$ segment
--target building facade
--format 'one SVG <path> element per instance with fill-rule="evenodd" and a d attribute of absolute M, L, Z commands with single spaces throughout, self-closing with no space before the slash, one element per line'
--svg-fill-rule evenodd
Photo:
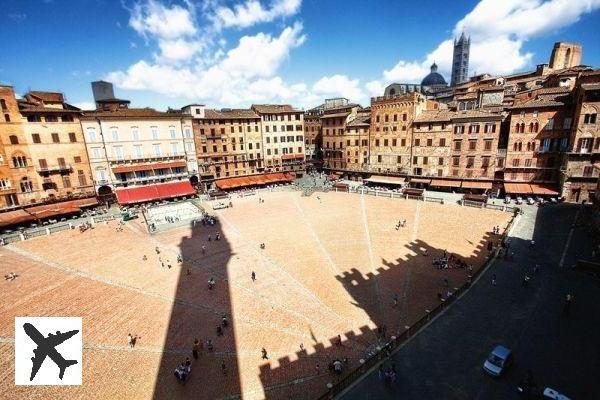
<path fill-rule="evenodd" d="M 123 108 L 112 111 L 100 111 L 86 112 L 81 119 L 81 125 L 85 136 L 87 149 L 95 187 L 100 196 L 109 195 L 119 189 L 184 180 L 188 180 L 198 173 L 188 169 L 188 161 L 193 162 L 187 155 L 184 134 L 189 140 L 193 140 L 192 128 L 189 120 L 182 117 L 181 113 L 170 113 L 160 112 L 150 108 L 136 109 Z"/>
<path fill-rule="evenodd" d="M 296 109 L 289 105 L 276 105 L 265 104 L 261 105 L 252 105 L 251 109 L 260 117 L 260 122 L 263 141 L 264 156 L 265 162 L 265 172 L 292 172 L 300 174 L 305 170 L 305 142 L 304 133 L 305 129 L 304 122 L 304 112 Z"/>
<path fill-rule="evenodd" d="M 576 202 L 591 201 L 595 191 L 595 183 L 599 177 L 600 157 L 600 120 L 598 115 L 600 111 L 600 70 L 582 72 L 578 81 L 575 93 L 576 105 L 573 117 L 573 125 L 570 134 L 568 151 L 566 155 L 561 173 L 562 193 L 568 201 Z"/>
<path fill-rule="evenodd" d="M 369 149 L 370 125 L 370 109 L 362 109 L 356 113 L 356 116 L 347 122 L 344 134 L 345 145 L 344 152 L 344 161 L 345 169 L 349 171 L 368 171 Z"/>
<path fill-rule="evenodd" d="M 347 170 L 345 151 L 344 153 L 345 143 L 345 137 L 347 130 L 347 125 L 351 120 L 355 119 L 360 109 L 359 105 L 347 102 L 347 100 L 337 103 L 326 104 L 321 119 L 323 143 L 323 168 Z"/>
<path fill-rule="evenodd" d="M 263 141 L 261 129 L 260 116 L 251 110 L 237 110 L 225 109 L 220 111 L 208 109 L 202 111 L 203 117 L 193 119 L 193 126 L 200 177 L 204 188 L 214 187 L 213 182 L 218 179 L 230 177 L 251 175 L 261 173 L 265 170 Z"/>
<path fill-rule="evenodd" d="M 12 87 L 0 87 L 1 106 L 4 116 L 0 129 L 4 162 L 0 166 L 3 196 L 2 206 L 9 207 L 59 201 L 77 197 L 88 197 L 94 195 L 89 164 L 80 122 L 81 111 L 65 102 L 62 93 L 31 91 L 24 95 L 23 99 L 16 100 Z"/>

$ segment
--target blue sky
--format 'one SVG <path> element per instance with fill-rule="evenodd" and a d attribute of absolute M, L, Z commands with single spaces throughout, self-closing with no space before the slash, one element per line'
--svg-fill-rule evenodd
<path fill-rule="evenodd" d="M 287 102 L 303 108 L 318 105 L 325 97 L 344 96 L 367 105 L 370 96 L 379 94 L 390 82 L 419 82 L 435 59 L 445 77 L 449 76 L 452 37 L 464 30 L 473 38 L 470 72 L 504 74 L 530 69 L 537 64 L 547 62 L 555 41 L 574 41 L 583 44 L 583 64 L 600 67 L 598 18 L 600 14 L 600 0 L 483 0 L 447 1 L 261 0 L 3 0 L 0 12 L 0 32 L 3 38 L 4 56 L 0 65 L 0 82 L 14 85 L 19 95 L 30 89 L 63 91 L 71 103 L 86 106 L 92 101 L 90 81 L 107 78 L 115 83 L 117 96 L 131 99 L 134 106 L 152 106 L 160 109 L 196 102 L 213 107 L 244 107 L 256 102 Z"/>

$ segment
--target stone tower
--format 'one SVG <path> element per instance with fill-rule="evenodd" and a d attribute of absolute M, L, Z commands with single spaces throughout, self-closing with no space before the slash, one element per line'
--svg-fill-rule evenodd
<path fill-rule="evenodd" d="M 581 65 L 582 49 L 581 44 L 562 42 L 556 42 L 554 46 L 551 56 L 549 67 L 554 70 L 569 68 L 575 66 Z"/>
<path fill-rule="evenodd" d="M 470 38 L 467 38 L 463 32 L 458 40 L 454 40 L 453 62 L 452 66 L 451 83 L 451 87 L 465 81 L 468 80 L 468 68 L 469 60 L 470 42 Z"/>

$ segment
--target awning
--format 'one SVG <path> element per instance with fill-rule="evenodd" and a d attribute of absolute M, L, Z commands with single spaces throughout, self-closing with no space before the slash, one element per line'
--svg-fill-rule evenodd
<path fill-rule="evenodd" d="M 530 194 L 532 193 L 530 185 L 527 183 L 504 183 L 504 188 L 506 193 L 517 194 Z"/>
<path fill-rule="evenodd" d="M 0 213 L 0 227 L 4 227 L 22 223 L 35 220 L 34 216 L 21 209 L 22 210 L 17 210 Z"/>
<path fill-rule="evenodd" d="M 167 199 L 177 197 L 192 195 L 196 193 L 194 189 L 189 181 L 180 181 L 176 182 L 173 182 L 161 184 L 157 184 L 128 188 L 118 189 L 115 191 L 119 204 L 131 204 L 152 201 Z"/>
<path fill-rule="evenodd" d="M 74 213 L 82 211 L 78 205 L 77 205 L 75 201 L 68 201 L 66 202 L 56 203 L 31 207 L 25 210 L 32 215 L 37 219 L 49 218 L 50 217 Z"/>
<path fill-rule="evenodd" d="M 382 176 L 374 175 L 363 181 L 384 184 L 390 184 L 401 185 L 405 183 L 406 179 L 406 178 L 402 177 L 386 176 Z"/>
<path fill-rule="evenodd" d="M 462 184 L 462 188 L 477 189 L 485 189 L 487 190 L 492 189 L 492 182 L 474 181 L 463 181 Z"/>
<path fill-rule="evenodd" d="M 282 160 L 299 159 L 304 159 L 304 155 L 300 153 L 298 154 L 285 154 L 281 156 Z"/>
<path fill-rule="evenodd" d="M 227 178 L 218 180 L 215 182 L 218 187 L 223 190 L 249 186 L 262 185 L 279 182 L 290 182 L 294 180 L 294 176 L 287 173 L 270 173 L 272 174 L 257 175 L 253 175 L 238 177 Z"/>
<path fill-rule="evenodd" d="M 530 184 L 532 194 L 543 195 L 556 196 L 560 193 L 556 190 L 548 186 L 537 184 Z"/>
<path fill-rule="evenodd" d="M 448 180 L 434 179 L 430 182 L 432 186 L 445 187 L 455 187 L 457 188 L 461 186 L 461 181 L 457 180 Z"/>
<path fill-rule="evenodd" d="M 410 183 L 418 183 L 429 184 L 431 181 L 431 179 L 421 178 L 411 178 Z"/>

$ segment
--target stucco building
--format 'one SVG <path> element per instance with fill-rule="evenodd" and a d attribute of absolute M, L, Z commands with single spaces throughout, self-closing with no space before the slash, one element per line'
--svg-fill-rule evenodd
<path fill-rule="evenodd" d="M 293 172 L 301 175 L 305 168 L 304 112 L 296 109 L 289 105 L 281 105 L 263 104 L 261 105 L 252 105 L 251 110 L 257 114 L 260 118 L 260 122 L 263 142 L 265 165 L 265 172 Z"/>

